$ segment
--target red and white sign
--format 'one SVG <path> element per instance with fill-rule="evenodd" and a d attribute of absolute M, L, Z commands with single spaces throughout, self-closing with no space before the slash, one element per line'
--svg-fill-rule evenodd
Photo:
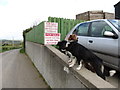
<path fill-rule="evenodd" d="M 45 33 L 44 36 L 44 44 L 47 45 L 55 45 L 59 42 L 57 41 L 60 41 L 60 33 Z"/>
<path fill-rule="evenodd" d="M 50 22 L 44 22 L 44 27 L 45 33 L 58 33 L 58 23 Z"/>

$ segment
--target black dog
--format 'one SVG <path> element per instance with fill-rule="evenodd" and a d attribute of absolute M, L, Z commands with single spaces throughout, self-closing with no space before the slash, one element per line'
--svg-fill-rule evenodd
<path fill-rule="evenodd" d="M 61 51 L 65 50 L 71 52 L 73 56 L 75 56 L 77 59 L 79 66 L 81 64 L 81 60 L 83 60 L 85 62 L 90 63 L 90 64 L 94 69 L 97 75 L 104 79 L 105 81 L 105 75 L 103 74 L 103 70 L 102 69 L 104 68 L 102 59 L 101 59 L 94 54 L 89 50 L 80 44 L 76 42 L 78 41 L 68 42 L 64 40 L 65 41 L 58 42 L 57 46 L 58 45 L 59 46 L 59 50 Z"/>
<path fill-rule="evenodd" d="M 66 47 L 66 43 L 58 42 L 57 46 L 59 46 L 59 48 L 58 49 L 63 53 L 69 57 L 69 62 L 68 60 L 69 66 L 69 67 L 73 67 L 75 63 L 76 62 L 76 58 L 77 57 L 73 56 L 71 52 L 67 51 L 65 45 Z M 74 63 L 72 63 L 73 61 Z"/>

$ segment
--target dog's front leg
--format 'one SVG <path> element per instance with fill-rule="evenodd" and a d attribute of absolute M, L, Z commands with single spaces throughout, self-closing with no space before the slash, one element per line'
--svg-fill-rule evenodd
<path fill-rule="evenodd" d="M 70 64 L 72 61 L 71 57 L 70 59 L 69 57 L 68 63 Z"/>
<path fill-rule="evenodd" d="M 79 66 L 75 69 L 80 70 L 82 68 L 82 64 L 83 60 L 81 60 Z"/>
<path fill-rule="evenodd" d="M 73 62 L 72 61 L 73 55 L 68 51 L 66 51 L 66 54 L 69 58 L 68 64 L 69 63 Z"/>
<path fill-rule="evenodd" d="M 69 67 L 73 67 L 75 65 L 76 61 L 76 57 L 73 56 L 72 59 L 72 61 L 69 65 Z"/>

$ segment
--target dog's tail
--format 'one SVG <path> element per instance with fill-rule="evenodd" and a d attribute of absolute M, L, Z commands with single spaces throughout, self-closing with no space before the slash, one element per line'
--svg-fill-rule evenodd
<path fill-rule="evenodd" d="M 104 72 L 104 64 L 103 66 L 102 62 L 97 62 L 93 64 L 93 66 L 97 75 L 101 77 L 101 78 L 105 80 L 105 76 L 103 72 Z"/>

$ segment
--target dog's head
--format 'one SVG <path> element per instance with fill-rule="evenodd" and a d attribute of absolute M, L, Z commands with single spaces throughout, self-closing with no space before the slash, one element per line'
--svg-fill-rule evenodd
<path fill-rule="evenodd" d="M 58 42 L 57 46 L 59 46 L 59 50 L 61 50 L 61 51 L 66 49 L 66 47 L 67 41 L 65 40 Z"/>
<path fill-rule="evenodd" d="M 74 40 L 72 41 L 78 40 L 77 35 L 73 34 L 68 37 L 68 41 Z"/>
<path fill-rule="evenodd" d="M 69 41 L 64 40 L 59 42 L 58 42 L 57 46 L 60 48 L 57 48 L 61 51 L 65 51 L 65 50 L 69 51 L 73 45 L 74 46 L 77 42 L 77 40 Z"/>

